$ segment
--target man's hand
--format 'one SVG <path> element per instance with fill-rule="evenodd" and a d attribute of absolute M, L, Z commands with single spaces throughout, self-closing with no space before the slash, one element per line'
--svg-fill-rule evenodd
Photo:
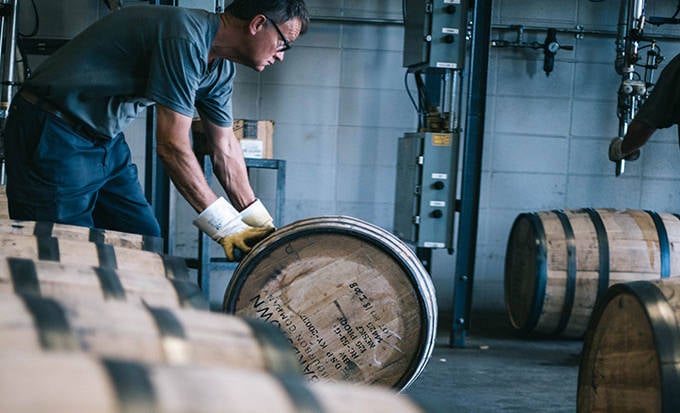
<path fill-rule="evenodd" d="M 617 162 L 621 160 L 632 161 L 637 160 L 640 156 L 640 149 L 637 149 L 632 152 L 628 154 L 623 154 L 621 147 L 624 138 L 618 137 L 612 139 L 609 148 L 608 156 L 610 161 Z"/>
<path fill-rule="evenodd" d="M 236 257 L 234 253 L 235 249 L 239 249 L 244 254 L 249 252 L 255 244 L 274 231 L 273 220 L 260 200 L 257 200 L 239 214 L 224 198 L 220 198 L 201 213 L 193 223 L 200 229 L 222 245 L 228 260 L 235 261 Z"/>

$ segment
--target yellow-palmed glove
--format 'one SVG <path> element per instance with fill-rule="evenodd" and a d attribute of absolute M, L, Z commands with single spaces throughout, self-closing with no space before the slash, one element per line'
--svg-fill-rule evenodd
<path fill-rule="evenodd" d="M 236 261 L 234 250 L 238 249 L 244 254 L 248 253 L 252 248 L 255 245 L 274 231 L 274 227 L 254 227 L 246 226 L 246 229 L 235 234 L 224 237 L 218 241 L 222 246 L 229 261 Z"/>
<path fill-rule="evenodd" d="M 225 199 L 221 197 L 207 208 L 193 221 L 194 225 L 207 234 L 213 239 L 221 244 L 229 261 L 236 261 L 235 250 L 239 250 L 244 254 L 249 252 L 255 244 L 274 231 L 273 220 L 261 201 L 257 200 L 239 214 Z"/>

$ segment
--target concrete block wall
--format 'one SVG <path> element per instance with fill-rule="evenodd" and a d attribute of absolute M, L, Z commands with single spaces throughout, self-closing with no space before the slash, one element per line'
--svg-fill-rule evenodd
<path fill-rule="evenodd" d="M 614 178 L 614 165 L 606 159 L 609 140 L 618 134 L 618 119 L 616 115 L 617 92 L 620 80 L 614 69 L 615 38 L 607 35 L 585 35 L 581 40 L 567 34 L 557 34 L 560 44 L 574 46 L 574 50 L 558 50 L 553 73 L 546 77 L 542 69 L 543 54 L 525 49 L 492 48 L 488 76 L 489 80 L 480 219 L 473 302 L 476 308 L 503 312 L 503 283 L 505 250 L 512 223 L 519 213 L 544 210 L 595 207 L 626 208 L 678 212 L 678 165 L 680 161 L 676 127 L 657 132 L 643 150 L 639 161 L 627 163 L 625 175 Z M 493 27 L 516 25 L 571 29 L 581 25 L 585 30 L 616 33 L 620 1 L 595 2 L 588 0 L 573 1 L 495 0 L 493 8 Z M 647 15 L 671 17 L 677 5 L 676 1 L 650 0 L 647 4 Z M 680 51 L 678 41 L 659 41 L 667 62 Z M 658 28 L 648 25 L 645 31 L 647 35 L 680 34 L 677 26 L 662 26 Z M 494 29 L 492 37 L 513 40 L 514 33 Z M 526 32 L 526 41 L 543 41 L 545 33 Z"/>
<path fill-rule="evenodd" d="M 659 131 L 645 148 L 639 161 L 628 164 L 625 176 L 616 179 L 606 155 L 609 140 L 617 134 L 616 93 L 620 81 L 614 70 L 614 37 L 603 35 L 578 38 L 560 32 L 558 41 L 575 49 L 558 51 L 553 73 L 545 77 L 541 52 L 528 49 L 490 48 L 483 167 L 473 309 L 503 312 L 503 277 L 506 243 L 512 223 L 519 213 L 557 208 L 608 207 L 644 209 L 678 212 L 680 165 L 675 128 Z M 391 230 L 394 205 L 397 139 L 416 128 L 417 117 L 404 88 L 405 69 L 401 67 L 403 30 L 400 25 L 343 23 L 318 18 L 285 56 L 285 61 L 260 74 L 239 66 L 234 99 L 234 115 L 238 118 L 275 120 L 274 157 L 287 161 L 286 203 L 282 223 L 326 214 L 355 216 Z M 493 5 L 493 26 L 521 25 L 573 29 L 577 24 L 588 30 L 616 33 L 620 0 L 494 0 Z M 35 0 L 41 15 L 41 36 L 69 37 L 108 12 L 98 0 Z M 307 0 L 312 17 L 401 19 L 402 2 L 395 0 Z M 455 256 L 435 249 L 431 268 L 441 312 L 451 312 Z M 194 257 L 197 249 L 197 233 L 191 222 L 195 214 L 181 198 L 177 199 L 175 254 Z M 251 178 L 259 196 L 273 209 L 275 197 L 273 172 L 253 170 Z M 144 119 L 138 120 L 127 133 L 137 162 L 143 165 Z M 678 2 L 672 0 L 647 0 L 648 15 L 671 16 Z M 667 61 L 680 51 L 680 42 L 662 41 L 660 45 Z M 646 33 L 680 35 L 678 26 L 647 27 Z M 21 22 L 24 33 L 30 26 L 30 7 L 22 6 Z M 491 37 L 514 40 L 514 33 L 494 29 Z M 546 33 L 526 32 L 526 41 L 543 41 Z M 212 284 L 224 287 L 229 275 L 220 275 Z M 219 300 L 219 286 L 214 298 Z"/>

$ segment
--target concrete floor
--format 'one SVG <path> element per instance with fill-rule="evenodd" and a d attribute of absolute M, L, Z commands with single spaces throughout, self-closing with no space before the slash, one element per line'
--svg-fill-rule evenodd
<path fill-rule="evenodd" d="M 481 412 L 575 412 L 579 358 L 583 342 L 579 340 L 555 339 L 527 339 L 518 337 L 510 325 L 506 314 L 485 314 L 473 313 L 471 317 L 471 329 L 467 332 L 464 349 L 449 347 L 450 315 L 439 314 L 439 330 L 433 355 L 422 373 L 404 393 L 419 403 L 427 413 L 460 412 L 468 413 Z M 222 272 L 213 272 L 211 279 L 211 307 L 213 311 L 220 311 L 225 289 L 231 274 Z"/>
<path fill-rule="evenodd" d="M 466 337 L 465 348 L 450 348 L 449 343 L 449 328 L 451 324 L 446 315 L 439 315 L 439 330 L 432 357 L 421 374 L 404 393 L 422 407 L 425 413 L 497 413 L 501 412 L 536 413 L 540 412 L 555 413 L 576 411 L 576 401 L 578 366 L 583 342 L 579 340 L 541 339 L 524 339 L 518 337 L 510 326 L 506 314 L 473 314 L 471 318 L 472 326 Z M 219 311 L 220 303 L 216 299 L 210 303 L 214 311 Z"/>
<path fill-rule="evenodd" d="M 465 348 L 450 348 L 447 316 L 440 316 L 439 332 L 432 358 L 421 375 L 404 393 L 416 401 L 429 413 L 452 412 L 575 412 L 578 371 L 582 341 L 576 340 L 557 340 L 521 339 L 515 335 L 504 314 L 473 314 L 471 318 L 471 328 L 466 337 Z"/>

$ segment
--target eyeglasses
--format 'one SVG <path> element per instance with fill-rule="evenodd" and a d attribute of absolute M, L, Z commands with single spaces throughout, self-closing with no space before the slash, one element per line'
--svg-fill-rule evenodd
<path fill-rule="evenodd" d="M 281 52 L 289 50 L 292 46 L 285 37 L 282 32 L 278 26 L 274 21 L 274 20 L 265 15 L 265 17 L 269 20 L 270 20 L 278 34 L 283 42 L 283 45 L 277 48 L 277 51 Z"/>

